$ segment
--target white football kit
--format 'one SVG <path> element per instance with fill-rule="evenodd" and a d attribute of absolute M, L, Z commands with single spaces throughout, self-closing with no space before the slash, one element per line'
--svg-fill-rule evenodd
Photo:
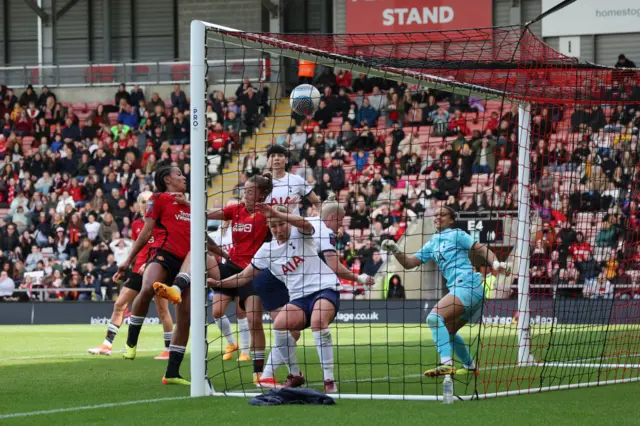
<path fill-rule="evenodd" d="M 336 275 L 319 256 L 319 251 L 331 250 L 332 232 L 317 218 L 308 221 L 314 226 L 314 232 L 311 236 L 302 234 L 298 228 L 292 226 L 289 240 L 282 244 L 275 240 L 263 244 L 253 258 L 252 265 L 258 269 L 269 269 L 276 278 L 285 284 L 289 293 L 290 300 L 295 300 L 325 289 L 329 289 L 339 291 L 340 283 Z"/>
<path fill-rule="evenodd" d="M 273 189 L 270 195 L 266 199 L 264 203 L 274 205 L 285 205 L 292 214 L 299 215 L 301 214 L 298 207 L 299 202 L 313 191 L 313 186 L 308 183 L 300 176 L 288 173 L 287 173 L 280 179 L 273 179 Z"/>

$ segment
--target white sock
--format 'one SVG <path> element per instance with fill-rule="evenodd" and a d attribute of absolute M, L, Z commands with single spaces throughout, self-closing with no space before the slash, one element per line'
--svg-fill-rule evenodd
<path fill-rule="evenodd" d="M 315 340 L 318 352 L 324 375 L 324 380 L 334 380 L 333 342 L 330 329 L 323 329 L 318 331 L 313 331 L 313 335 Z"/>
<path fill-rule="evenodd" d="M 283 363 L 278 350 L 276 350 L 274 346 L 270 352 L 266 363 L 264 372 L 263 373 L 263 377 L 268 378 L 273 378 L 275 372 Z M 288 345 L 291 347 L 296 347 L 296 342 L 290 332 L 289 334 L 288 341 Z"/>
<path fill-rule="evenodd" d="M 300 375 L 299 366 L 297 360 L 295 341 L 289 332 L 285 330 L 274 330 L 275 342 L 274 350 L 279 352 L 281 362 L 288 366 L 291 375 Z"/>
<path fill-rule="evenodd" d="M 452 357 L 448 356 L 442 356 L 440 359 L 440 364 L 445 365 L 452 366 L 453 364 Z"/>
<path fill-rule="evenodd" d="M 250 332 L 247 318 L 237 320 L 238 326 L 240 344 L 239 345 L 241 353 L 249 354 L 250 338 Z"/>
<path fill-rule="evenodd" d="M 262 376 L 264 378 L 273 378 L 274 374 L 277 369 L 282 363 L 282 361 L 279 353 L 280 351 L 274 346 L 271 350 L 265 364 Z"/>
<path fill-rule="evenodd" d="M 231 326 L 229 319 L 224 314 L 223 316 L 214 320 L 218 326 L 220 330 L 222 335 L 227 339 L 229 345 L 233 345 L 236 343 Z"/>

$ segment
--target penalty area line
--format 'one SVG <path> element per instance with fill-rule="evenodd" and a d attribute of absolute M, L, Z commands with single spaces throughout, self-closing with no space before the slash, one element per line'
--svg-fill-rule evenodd
<path fill-rule="evenodd" d="M 63 408 L 37 411 L 6 414 L 0 414 L 0 419 L 5 419 L 27 417 L 43 415 L 56 414 L 71 412 L 109 408 L 119 407 L 132 405 L 180 400 L 192 398 L 189 396 L 178 396 L 176 397 L 169 397 L 152 399 L 118 402 L 84 406 Z"/>

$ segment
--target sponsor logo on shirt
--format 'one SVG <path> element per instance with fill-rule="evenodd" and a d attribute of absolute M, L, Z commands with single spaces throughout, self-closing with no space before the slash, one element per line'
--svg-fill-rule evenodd
<path fill-rule="evenodd" d="M 282 265 L 282 272 L 285 276 L 289 273 L 293 272 L 297 270 L 298 266 L 304 262 L 303 258 L 299 256 L 293 256 L 291 260 L 289 260 L 286 264 Z"/>
<path fill-rule="evenodd" d="M 176 220 L 183 221 L 190 221 L 190 213 L 184 212 L 183 213 L 182 211 L 175 215 Z"/>
<path fill-rule="evenodd" d="M 271 205 L 280 205 L 295 204 L 299 202 L 299 198 L 297 196 L 293 197 L 291 197 L 287 196 L 286 198 L 282 197 L 272 197 L 271 200 Z"/>
<path fill-rule="evenodd" d="M 240 232 L 251 233 L 252 231 L 252 224 L 234 223 L 233 226 L 232 231 L 235 232 Z"/>

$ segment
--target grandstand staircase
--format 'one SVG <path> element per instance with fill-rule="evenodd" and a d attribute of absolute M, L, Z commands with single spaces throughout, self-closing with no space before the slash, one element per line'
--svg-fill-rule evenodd
<path fill-rule="evenodd" d="M 273 109 L 273 113 L 267 120 L 265 127 L 260 128 L 258 133 L 251 138 L 247 138 L 238 155 L 235 155 L 229 163 L 223 170 L 221 174 L 215 177 L 209 190 L 209 208 L 213 207 L 213 200 L 218 199 L 222 201 L 223 207 L 228 200 L 235 196 L 233 190 L 239 181 L 244 157 L 251 151 L 261 154 L 266 155 L 266 150 L 273 142 L 274 137 L 285 132 L 291 125 L 291 111 L 288 98 L 283 98 L 278 101 Z"/>

